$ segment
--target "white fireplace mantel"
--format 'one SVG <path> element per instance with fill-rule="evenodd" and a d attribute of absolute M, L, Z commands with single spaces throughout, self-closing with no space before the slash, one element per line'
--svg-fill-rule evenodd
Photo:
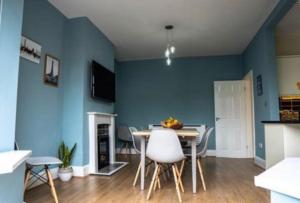
<path fill-rule="evenodd" d="M 116 155 L 115 142 L 115 120 L 116 114 L 103 113 L 99 112 L 88 112 L 89 132 L 89 172 L 90 174 L 111 175 L 122 167 L 126 165 L 124 164 L 122 165 L 109 172 L 105 173 L 102 173 L 98 171 L 98 157 L 97 153 L 98 149 L 97 144 L 97 126 L 100 124 L 108 124 L 109 126 L 109 157 L 110 165 L 113 165 L 119 163 L 123 163 L 121 162 L 116 162 L 115 153 Z"/>

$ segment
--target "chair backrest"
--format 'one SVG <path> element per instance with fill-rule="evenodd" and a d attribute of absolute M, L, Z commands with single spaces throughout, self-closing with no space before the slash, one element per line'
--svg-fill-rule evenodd
<path fill-rule="evenodd" d="M 204 134 L 200 144 L 198 145 L 197 146 L 197 154 L 201 156 L 204 156 L 206 153 L 208 146 L 208 142 L 213 130 L 215 129 L 212 126 L 211 128 L 207 128 Z"/>
<path fill-rule="evenodd" d="M 128 142 L 132 141 L 131 133 L 130 132 L 128 126 L 122 125 L 120 126 L 118 126 L 117 130 L 117 134 L 119 139 L 125 141 L 130 141 Z"/>
<path fill-rule="evenodd" d="M 133 143 L 134 148 L 137 153 L 140 154 L 141 150 L 141 138 L 137 136 L 134 136 L 133 133 L 134 132 L 138 131 L 136 127 L 129 127 L 129 131 L 130 131 Z"/>
<path fill-rule="evenodd" d="M 154 161 L 161 163 L 173 163 L 181 160 L 185 158 L 185 157 L 182 150 L 180 142 L 177 135 L 175 131 L 171 129 L 155 129 L 151 131 L 151 132 L 147 147 L 146 153 L 147 157 L 148 157 Z"/>

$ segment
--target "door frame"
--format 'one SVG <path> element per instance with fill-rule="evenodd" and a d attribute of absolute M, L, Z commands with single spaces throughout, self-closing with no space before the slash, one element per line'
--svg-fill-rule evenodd
<path fill-rule="evenodd" d="M 243 78 L 243 80 L 247 80 L 250 81 L 251 99 L 252 106 L 251 104 L 252 112 L 252 140 L 253 158 L 257 157 L 256 156 L 256 142 L 255 144 L 256 139 L 255 122 L 255 111 L 254 88 L 254 76 L 252 68 L 248 73 L 247 72 Z"/>

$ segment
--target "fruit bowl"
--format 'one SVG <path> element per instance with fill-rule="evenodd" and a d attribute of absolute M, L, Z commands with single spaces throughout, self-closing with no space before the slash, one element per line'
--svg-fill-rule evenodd
<path fill-rule="evenodd" d="M 176 130 L 184 128 L 183 127 L 183 123 L 176 119 L 171 117 L 169 117 L 169 118 L 161 122 L 161 124 L 164 128 L 168 128 Z"/>

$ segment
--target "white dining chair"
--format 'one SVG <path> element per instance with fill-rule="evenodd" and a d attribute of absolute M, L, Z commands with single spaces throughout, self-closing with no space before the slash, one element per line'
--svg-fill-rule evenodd
<path fill-rule="evenodd" d="M 136 153 L 140 155 L 141 153 L 141 148 L 140 150 L 141 144 L 141 138 L 137 136 L 134 136 L 133 133 L 134 132 L 138 131 L 136 127 L 129 127 L 129 131 L 130 131 L 132 138 L 132 142 L 133 140 L 132 144 Z M 140 174 L 141 168 L 141 162 L 140 162 L 137 170 L 136 173 L 133 184 L 133 186 L 136 186 L 137 181 Z M 155 163 L 154 162 L 150 160 L 151 161 L 147 160 L 149 161 L 145 160 L 149 163 L 146 163 L 147 170 L 146 171 L 146 178 L 147 176 L 148 175 L 151 164 Z"/>
<path fill-rule="evenodd" d="M 206 190 L 206 186 L 203 174 L 203 172 L 201 164 L 201 158 L 206 156 L 206 154 L 208 146 L 208 142 L 211 135 L 214 129 L 212 126 L 211 128 L 207 128 L 203 135 L 201 142 L 196 146 L 196 150 L 197 162 L 199 172 L 202 183 L 202 185 L 205 192 Z M 191 157 L 191 148 L 184 148 L 184 152 L 185 156 L 190 157 Z M 183 166 L 180 171 L 182 173 Z"/>
<path fill-rule="evenodd" d="M 154 161 L 156 165 L 150 186 L 147 197 L 148 201 L 154 188 L 156 188 L 157 184 L 160 184 L 159 179 L 159 174 L 163 169 L 161 164 L 171 164 L 178 198 L 181 203 L 182 201 L 180 191 L 184 192 L 183 183 L 182 185 L 181 176 L 176 163 L 185 159 L 185 156 L 181 147 L 181 145 L 177 135 L 175 131 L 171 129 L 155 129 L 151 131 L 146 152 L 147 157 Z"/>

